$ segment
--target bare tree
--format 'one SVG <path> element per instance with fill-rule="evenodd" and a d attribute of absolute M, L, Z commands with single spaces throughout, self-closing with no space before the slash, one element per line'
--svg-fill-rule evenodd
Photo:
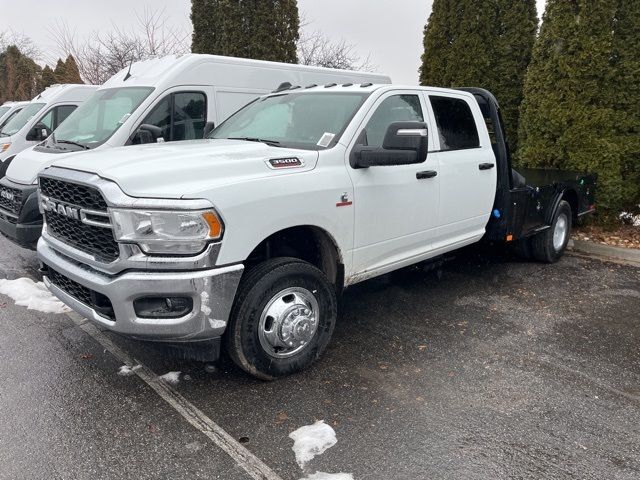
<path fill-rule="evenodd" d="M 108 32 L 95 32 L 87 38 L 79 39 L 76 32 L 65 23 L 57 23 L 51 30 L 51 34 L 55 41 L 59 51 L 63 56 L 72 55 L 75 59 L 82 77 L 87 83 L 102 84 L 113 75 L 133 62 L 164 55 L 185 53 L 189 51 L 189 32 L 168 23 L 165 10 L 156 11 L 146 7 L 143 12 L 136 15 L 138 22 L 137 28 L 126 30 L 114 25 Z"/>
<path fill-rule="evenodd" d="M 314 31 L 309 33 L 305 32 L 301 33 L 298 43 L 298 63 L 305 65 L 311 65 L 339 69 L 367 71 L 373 71 L 375 68 L 370 61 L 370 55 L 363 59 L 355 50 L 355 46 L 342 39 L 337 42 L 333 43 L 326 35 L 319 31 Z"/>
<path fill-rule="evenodd" d="M 32 40 L 31 38 L 21 33 L 10 30 L 5 31 L 0 31 L 0 51 L 4 51 L 9 45 L 16 45 L 22 54 L 34 60 L 40 60 L 42 55 L 40 50 Z"/>

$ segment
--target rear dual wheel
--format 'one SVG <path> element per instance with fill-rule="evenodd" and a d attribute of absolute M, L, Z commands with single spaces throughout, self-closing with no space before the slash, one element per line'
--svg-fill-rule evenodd
<path fill-rule="evenodd" d="M 531 252 L 534 258 L 540 262 L 551 263 L 557 262 L 563 255 L 565 251 L 570 238 L 572 223 L 572 212 L 569 203 L 564 200 L 560 202 L 555 214 L 550 228 L 538 234 L 531 239 Z"/>
<path fill-rule="evenodd" d="M 241 281 L 231 314 L 228 330 L 225 334 L 225 346 L 228 354 L 239 367 L 254 376 L 266 380 L 295 373 L 311 365 L 323 352 L 329 343 L 337 318 L 337 304 L 335 290 L 322 271 L 310 264 L 294 258 L 277 258 L 268 260 L 248 270 Z"/>
<path fill-rule="evenodd" d="M 559 260 L 563 256 L 570 238 L 572 223 L 572 212 L 569 203 L 565 201 L 561 201 L 557 209 L 552 222 L 551 227 L 532 237 L 517 240 L 513 246 L 514 251 L 518 257 L 527 260 L 533 258 L 538 261 L 546 263 L 553 263 Z"/>

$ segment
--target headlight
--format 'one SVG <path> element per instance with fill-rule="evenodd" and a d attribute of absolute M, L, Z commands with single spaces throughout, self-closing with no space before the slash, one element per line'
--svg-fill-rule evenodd
<path fill-rule="evenodd" d="M 11 145 L 11 143 L 5 143 L 0 145 L 0 152 L 4 152 L 9 149 L 9 148 Z"/>
<path fill-rule="evenodd" d="M 203 250 L 209 241 L 221 238 L 223 231 L 223 224 L 214 210 L 188 211 L 145 210 L 111 209 L 114 231 L 117 241 L 137 243 L 145 253 L 158 254 L 196 254 Z"/>

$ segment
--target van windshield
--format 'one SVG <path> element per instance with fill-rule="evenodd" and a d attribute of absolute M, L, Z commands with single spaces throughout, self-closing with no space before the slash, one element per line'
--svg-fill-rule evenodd
<path fill-rule="evenodd" d="M 154 89 L 150 87 L 127 87 L 101 90 L 97 91 L 58 126 L 54 133 L 44 145 L 48 147 L 58 147 L 64 145 L 64 149 L 81 149 L 94 148 L 102 144 L 112 136 L 127 119 L 149 95 Z"/>
<path fill-rule="evenodd" d="M 0 106 L 0 118 L 1 118 L 9 111 L 11 107 L 9 106 Z"/>
<path fill-rule="evenodd" d="M 318 150 L 331 147 L 336 143 L 359 107 L 369 94 L 362 92 L 306 92 L 277 94 L 261 98 L 244 107 L 211 132 L 209 139 L 238 139 L 250 141 L 260 141 L 274 146 Z"/>
<path fill-rule="evenodd" d="M 16 133 L 26 125 L 28 121 L 46 105 L 45 103 L 30 103 L 4 126 L 0 133 L 4 136 L 10 136 Z"/>

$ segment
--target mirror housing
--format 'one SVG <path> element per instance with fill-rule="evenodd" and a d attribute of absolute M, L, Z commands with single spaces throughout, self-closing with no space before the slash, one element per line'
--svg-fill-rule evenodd
<path fill-rule="evenodd" d="M 33 126 L 32 129 L 27 133 L 26 140 L 29 141 L 42 141 L 49 137 L 51 133 L 46 125 L 40 122 Z"/>
<path fill-rule="evenodd" d="M 204 128 L 203 134 L 203 138 L 205 139 L 208 138 L 209 134 L 215 129 L 215 124 L 212 122 L 207 122 Z"/>
<path fill-rule="evenodd" d="M 138 139 L 140 144 L 155 143 L 160 142 L 164 142 L 163 133 L 162 128 L 154 125 L 148 124 L 141 124 L 136 131 L 132 137 L 132 141 L 136 138 Z"/>
<path fill-rule="evenodd" d="M 357 145 L 353 148 L 350 158 L 350 163 L 353 168 L 367 168 L 373 166 L 387 166 L 416 164 L 424 162 L 427 158 L 428 146 L 428 132 L 426 122 L 395 122 L 389 125 L 383 141 L 382 147 L 370 147 L 362 145 Z"/>

